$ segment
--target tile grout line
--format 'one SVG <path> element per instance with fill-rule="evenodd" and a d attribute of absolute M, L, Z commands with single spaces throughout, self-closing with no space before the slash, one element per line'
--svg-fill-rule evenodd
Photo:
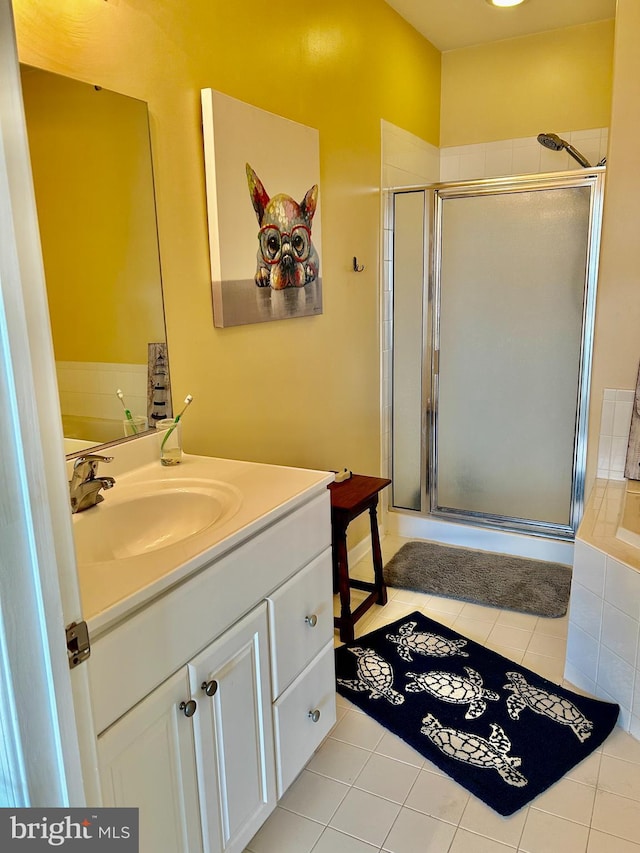
<path fill-rule="evenodd" d="M 460 827 L 460 822 L 468 804 L 470 796 L 467 796 L 467 801 L 456 824 L 438 817 L 434 815 L 423 812 L 406 804 L 414 788 L 417 784 L 420 777 L 421 773 L 431 771 L 425 770 L 424 765 L 419 770 L 418 774 L 407 794 L 393 823 L 384 839 L 381 850 L 383 850 L 384 846 L 400 816 L 403 808 L 407 810 L 441 822 L 450 826 L 455 826 L 455 831 L 448 849 L 450 850 L 457 832 Z M 468 791 L 460 786 L 468 795 Z M 440 774 L 431 774 L 435 776 Z M 445 778 L 451 778 L 445 775 Z"/>
<path fill-rule="evenodd" d="M 362 788 L 358 788 L 356 783 L 358 779 L 362 774 L 374 754 L 380 755 L 380 756 L 404 765 L 408 767 L 416 767 L 416 765 L 409 764 L 408 762 L 403 762 L 390 756 L 386 756 L 376 751 L 383 738 L 381 737 L 377 743 L 369 758 L 356 778 L 350 787 L 350 790 L 354 789 L 359 790 L 377 797 L 395 805 L 399 806 L 399 810 L 380 847 L 378 851 L 382 851 L 386 842 L 401 814 L 403 809 L 420 814 L 450 826 L 455 826 L 455 831 L 457 832 L 463 815 L 466 808 L 466 803 L 456 824 L 455 823 L 443 819 L 434 815 L 423 812 L 416 808 L 406 805 L 407 801 L 418 782 L 423 772 L 428 772 L 423 765 L 417 768 L 418 772 L 415 779 L 401 803 L 395 800 L 392 800 L 379 794 L 375 794 Z M 342 833 L 346 835 L 351 835 L 348 833 Z M 467 798 L 467 803 L 469 800 L 469 795 Z M 432 774 L 438 776 L 441 774 Z M 352 837 L 357 838 L 357 836 L 349 836 Z M 449 778 L 445 776 L 442 778 Z M 362 841 L 364 839 L 357 839 Z"/>
<path fill-rule="evenodd" d="M 599 788 L 600 774 L 602 762 L 602 752 L 599 751 L 598 766 L 598 770 L 595 779 L 596 783 L 594 796 L 589 819 L 587 842 L 586 848 L 588 852 L 592 831 L 593 831 L 593 820 L 595 811 L 597 795 Z"/>

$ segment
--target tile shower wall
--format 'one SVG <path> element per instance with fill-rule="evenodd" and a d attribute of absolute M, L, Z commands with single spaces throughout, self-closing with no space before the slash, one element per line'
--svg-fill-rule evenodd
<path fill-rule="evenodd" d="M 581 168 L 564 150 L 558 152 L 547 149 L 540 144 L 535 136 L 494 142 L 444 148 L 440 150 L 440 181 L 444 182 L 567 170 Z M 559 132 L 558 136 L 570 143 L 594 165 L 607 155 L 608 128 L 597 128 L 591 130 Z"/>
<path fill-rule="evenodd" d="M 133 413 L 147 415 L 147 377 L 148 369 L 146 364 L 118 364 L 106 363 L 57 361 L 56 367 L 62 415 L 80 418 L 94 418 L 119 421 L 123 418 L 122 404 L 116 395 L 116 390 L 120 388 L 123 392 L 127 406 Z"/>
<path fill-rule="evenodd" d="M 439 180 L 440 168 L 440 149 L 416 136 L 382 119 L 381 125 L 382 159 L 382 188 L 398 187 L 432 183 Z"/>
<path fill-rule="evenodd" d="M 604 389 L 598 449 L 597 478 L 623 480 L 632 411 L 635 397 L 634 390 L 614 389 Z"/>

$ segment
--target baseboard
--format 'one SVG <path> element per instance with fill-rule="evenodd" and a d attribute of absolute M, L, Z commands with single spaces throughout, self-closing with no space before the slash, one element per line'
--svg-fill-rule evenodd
<path fill-rule="evenodd" d="M 368 556 L 372 550 L 371 541 L 369 536 L 366 536 L 353 547 L 348 549 L 348 565 L 351 567 L 356 566 L 358 562 Z"/>

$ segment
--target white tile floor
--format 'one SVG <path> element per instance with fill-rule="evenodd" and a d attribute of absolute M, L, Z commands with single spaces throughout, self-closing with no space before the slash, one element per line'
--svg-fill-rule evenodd
<path fill-rule="evenodd" d="M 460 853 L 640 853 L 640 743 L 617 727 L 602 747 L 526 807 L 507 819 L 499 816 L 404 743 L 338 695 L 338 723 L 246 849 L 252 853 Z M 417 610 L 556 682 L 563 681 L 567 620 L 540 618 L 432 596 L 389 589 L 389 603 L 383 608 L 376 606 L 357 623 L 357 636 Z M 403 542 L 388 537 L 383 543 L 385 561 Z M 364 560 L 351 574 L 366 577 L 371 570 Z"/>

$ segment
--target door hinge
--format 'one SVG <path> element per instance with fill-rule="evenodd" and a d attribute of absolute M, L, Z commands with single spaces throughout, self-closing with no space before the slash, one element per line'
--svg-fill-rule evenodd
<path fill-rule="evenodd" d="M 88 629 L 85 620 L 78 623 L 74 622 L 66 627 L 66 641 L 70 668 L 74 668 L 79 664 L 86 660 L 90 655 L 90 645 Z"/>

